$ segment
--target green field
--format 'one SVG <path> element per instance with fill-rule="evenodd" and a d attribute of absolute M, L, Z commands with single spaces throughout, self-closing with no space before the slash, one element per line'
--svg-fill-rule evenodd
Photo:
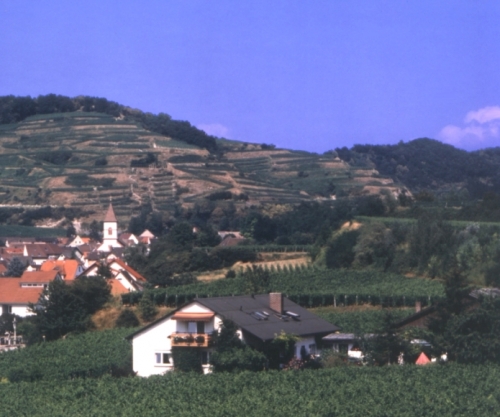
<path fill-rule="evenodd" d="M 285 294 L 293 301 L 305 307 L 315 307 L 331 305 L 351 305 L 367 303 L 375 305 L 394 306 L 412 306 L 418 300 L 425 305 L 444 296 L 443 286 L 440 281 L 415 278 L 408 278 L 404 276 L 375 271 L 332 270 L 309 267 L 269 272 L 269 281 L 258 288 L 258 293 L 281 292 Z M 207 283 L 200 283 L 163 289 L 152 290 L 150 294 L 157 304 L 165 304 L 171 306 L 177 306 L 196 297 L 206 297 L 239 295 L 252 293 L 252 287 L 248 274 L 240 274 L 233 278 L 227 278 Z M 124 303 L 135 303 L 139 301 L 142 293 L 129 293 L 122 296 Z"/>
<path fill-rule="evenodd" d="M 166 376 L 147 378 L 124 378 L 78 379 L 70 381 L 43 381 L 32 383 L 0 384 L 0 408 L 5 416 L 97 417 L 218 416 L 269 416 L 341 416 L 345 417 L 376 416 L 385 417 L 426 416 L 452 417 L 465 416 L 500 416 L 500 368 L 496 366 L 460 366 L 451 364 L 446 366 L 429 366 L 349 367 L 309 371 L 275 371 L 252 373 L 199 375 L 173 373 Z"/>
<path fill-rule="evenodd" d="M 0 378 L 28 381 L 33 380 L 56 380 L 60 381 L 74 378 L 99 377 L 103 375 L 121 372 L 130 372 L 132 362 L 132 352 L 130 343 L 123 338 L 133 331 L 129 329 L 116 329 L 98 332 L 90 332 L 79 335 L 69 335 L 63 340 L 41 343 L 24 349 L 2 353 L 0 355 Z"/>
<path fill-rule="evenodd" d="M 341 331 L 347 333 L 374 333 L 380 330 L 383 326 L 386 315 L 390 312 L 392 319 L 398 321 L 407 317 L 415 312 L 414 308 L 398 309 L 386 309 L 357 311 L 347 311 L 330 307 L 320 307 L 310 310 L 315 314 L 329 322 L 341 328 Z"/>
<path fill-rule="evenodd" d="M 0 237 L 59 237 L 66 236 L 66 230 L 62 228 L 47 228 L 27 226 L 15 225 L 0 225 Z"/>

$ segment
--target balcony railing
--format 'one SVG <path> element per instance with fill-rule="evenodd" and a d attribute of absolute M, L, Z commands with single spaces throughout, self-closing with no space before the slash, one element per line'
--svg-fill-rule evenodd
<path fill-rule="evenodd" d="M 210 345 L 211 339 L 210 335 L 206 333 L 172 333 L 169 337 L 171 340 L 171 346 L 182 347 L 207 347 Z"/>

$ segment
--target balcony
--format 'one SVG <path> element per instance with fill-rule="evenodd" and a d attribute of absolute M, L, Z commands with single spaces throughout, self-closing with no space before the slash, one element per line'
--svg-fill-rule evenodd
<path fill-rule="evenodd" d="M 207 347 L 210 345 L 211 339 L 210 335 L 206 333 L 172 333 L 169 337 L 171 340 L 171 347 Z"/>

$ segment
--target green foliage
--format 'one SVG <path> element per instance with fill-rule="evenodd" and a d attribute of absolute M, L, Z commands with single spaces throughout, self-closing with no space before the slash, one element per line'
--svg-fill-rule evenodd
<path fill-rule="evenodd" d="M 108 163 L 107 159 L 104 157 L 99 157 L 101 158 L 97 158 L 94 163 L 95 166 L 100 166 L 98 167 L 106 166 Z"/>
<path fill-rule="evenodd" d="M 377 170 L 383 175 L 388 175 L 411 189 L 436 188 L 444 184 L 469 182 L 468 186 L 469 192 L 477 193 L 477 190 L 485 187 L 474 186 L 481 178 L 490 177 L 495 178 L 494 185 L 498 177 L 498 165 L 496 153 L 494 149 L 486 153 L 464 151 L 434 140 L 424 138 L 394 145 L 356 145 L 347 153 L 337 151 L 342 159 L 354 161 L 365 158 L 375 165 Z"/>
<path fill-rule="evenodd" d="M 6 273 L 5 271 L 5 276 L 10 277 L 21 277 L 21 276 L 26 268 L 27 264 L 17 257 L 13 257 L 8 266 Z"/>
<path fill-rule="evenodd" d="M 97 311 L 109 299 L 111 292 L 110 286 L 103 278 L 97 277 L 89 277 L 75 280 L 71 285 L 67 285 L 64 281 L 52 281 L 44 292 L 40 301 L 40 305 L 35 308 L 36 315 L 33 322 L 38 334 L 43 336 L 48 340 L 55 340 L 70 332 L 83 332 L 91 326 L 90 315 Z"/>
<path fill-rule="evenodd" d="M 246 284 L 246 294 L 256 294 L 265 293 L 269 287 L 271 277 L 268 271 L 258 267 L 254 266 L 248 269 L 242 276 Z"/>
<path fill-rule="evenodd" d="M 453 269 L 447 277 L 445 290 L 446 298 L 436 305 L 436 315 L 430 320 L 429 329 L 434 333 L 433 344 L 438 353 L 447 352 L 449 358 L 464 363 L 473 363 L 500 362 L 500 340 L 499 336 L 500 324 L 500 300 L 485 298 L 479 300 L 479 305 L 474 305 L 469 296 L 471 289 L 465 277 L 458 269 Z"/>
<path fill-rule="evenodd" d="M 264 370 L 267 362 L 267 358 L 264 354 L 253 349 L 247 346 L 244 346 L 240 348 L 236 348 L 222 352 L 213 352 L 210 357 L 210 361 L 214 372 L 236 372 L 251 371 L 255 372 Z"/>
<path fill-rule="evenodd" d="M 500 299 L 483 299 L 479 307 L 468 313 L 454 316 L 448 321 L 445 331 L 444 338 L 446 342 L 451 359 L 454 359 L 461 363 L 466 363 L 481 364 L 491 362 L 500 363 Z"/>
<path fill-rule="evenodd" d="M 355 247 L 360 233 L 356 230 L 351 231 L 346 231 L 338 234 L 328 242 L 325 251 L 325 263 L 328 268 L 346 268 L 350 267 L 355 258 L 354 246 Z"/>
<path fill-rule="evenodd" d="M 132 371 L 132 358 L 131 345 L 123 338 L 130 333 L 130 329 L 119 329 L 99 332 L 89 332 L 77 335 L 71 335 L 62 340 L 51 342 L 45 342 L 14 351 L 5 352 L 0 355 L 0 377 L 8 378 L 10 382 L 30 381 L 42 379 L 60 382 L 76 378 L 99 377 L 106 374 L 117 375 L 130 375 Z"/>
<path fill-rule="evenodd" d="M 252 371 L 258 371 L 263 370 L 267 361 L 266 356 L 262 353 L 255 350 L 243 344 L 237 333 L 238 327 L 230 320 L 226 319 L 222 321 L 219 331 L 212 334 L 213 340 L 214 351 L 210 356 L 210 361 L 214 372 L 231 372 Z"/>
<path fill-rule="evenodd" d="M 142 297 L 139 303 L 138 307 L 139 313 L 141 316 L 145 321 L 149 321 L 153 320 L 157 313 L 157 310 L 153 301 L 149 293 L 145 292 Z"/>
<path fill-rule="evenodd" d="M 395 325 L 396 321 L 390 312 L 386 312 L 383 325 L 381 328 L 377 329 L 375 337 L 369 337 L 364 340 L 364 345 L 365 360 L 375 365 L 397 364 L 399 355 L 404 355 L 410 348 L 409 341 L 405 340 L 397 331 Z"/>
<path fill-rule="evenodd" d="M 131 161 L 130 164 L 131 167 L 148 167 L 148 166 L 157 162 L 157 155 L 151 152 L 148 152 L 145 156 L 141 157 L 138 157 L 138 158 Z"/>
<path fill-rule="evenodd" d="M 374 333 L 383 327 L 386 316 L 386 309 L 375 310 L 347 311 L 339 309 L 334 309 L 328 307 L 324 308 L 313 309 L 313 313 L 331 323 L 337 325 L 345 333 L 354 333 L 359 334 Z M 405 309 L 390 309 L 392 317 L 395 321 L 400 321 L 414 313 L 415 309 L 407 308 Z"/>
<path fill-rule="evenodd" d="M 122 310 L 115 323 L 115 327 L 120 328 L 128 328 L 135 327 L 139 326 L 140 322 L 136 315 L 132 310 L 128 309 L 123 309 L 125 310 Z"/>
<path fill-rule="evenodd" d="M 175 371 L 185 373 L 202 373 L 202 365 L 200 351 L 198 348 L 188 347 L 172 347 L 172 355 L 173 361 L 175 365 Z"/>
<path fill-rule="evenodd" d="M 355 247 L 354 248 L 355 257 L 354 266 L 365 267 L 372 266 L 387 270 L 391 264 L 394 256 L 395 246 L 395 240 L 391 230 L 380 223 L 372 223 L 361 228 L 361 232 Z"/>
<path fill-rule="evenodd" d="M 108 188 L 112 187 L 114 182 L 115 182 L 116 178 L 105 177 L 101 178 L 90 177 L 86 174 L 73 174 L 66 177 L 65 184 L 79 187 L 84 186 L 88 186 Z"/>
<path fill-rule="evenodd" d="M 172 120 L 169 115 L 162 113 L 155 115 L 135 110 L 103 98 L 83 96 L 73 98 L 51 94 L 34 98 L 30 97 L 0 96 L 0 124 L 20 122 L 31 115 L 72 112 L 81 109 L 85 112 L 92 112 L 105 113 L 115 117 L 122 115 L 143 125 L 145 129 L 200 147 L 215 151 L 217 147 L 215 138 L 198 129 L 185 121 Z"/>
<path fill-rule="evenodd" d="M 421 415 L 448 417 L 495 416 L 500 408 L 498 390 L 500 375 L 499 366 L 464 366 L 452 364 L 448 366 L 394 366 L 381 368 L 365 367 L 348 367 L 298 372 L 284 372 L 228 373 L 205 375 L 177 373 L 147 378 L 126 378 L 78 379 L 67 381 L 40 381 L 28 384 L 0 384 L 0 393 L 3 409 L 14 415 L 65 417 L 69 415 L 77 417 L 90 416 L 119 416 L 127 417 L 165 415 L 182 417 L 203 416 L 265 416 L 271 412 L 278 416 L 334 416 L 357 417 L 367 415 L 392 417 Z"/>
<path fill-rule="evenodd" d="M 347 417 L 368 415 L 393 417 L 419 415 L 448 417 L 477 416 L 494 416 L 500 408 L 498 389 L 500 370 L 499 366 L 463 366 L 451 364 L 447 366 L 393 366 L 384 368 L 360 367 L 348 367 L 298 372 L 256 372 L 211 374 L 201 377 L 197 374 L 172 373 L 167 376 L 159 376 L 147 378 L 126 378 L 78 379 L 60 382 L 46 381 L 17 384 L 0 384 L 3 410 L 12 410 L 11 414 L 37 416 L 110 416 L 119 415 L 124 417 L 141 416 L 174 415 L 181 417 L 202 416 L 263 416 L 272 413 L 277 416 L 318 416 L 341 415 Z"/>
<path fill-rule="evenodd" d="M 40 160 L 56 165 L 65 165 L 70 160 L 73 155 L 72 151 L 66 150 L 56 150 L 58 151 L 45 152 L 40 154 L 39 157 Z"/>

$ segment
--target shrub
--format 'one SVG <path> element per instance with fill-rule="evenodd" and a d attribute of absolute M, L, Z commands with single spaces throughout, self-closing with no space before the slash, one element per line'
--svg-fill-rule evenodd
<path fill-rule="evenodd" d="M 179 372 L 189 372 L 202 373 L 202 364 L 201 359 L 200 352 L 198 348 L 183 347 L 172 347 L 172 355 L 173 361 L 175 365 L 175 370 Z"/>
<path fill-rule="evenodd" d="M 157 312 L 157 310 L 149 294 L 145 293 L 144 293 L 139 303 L 138 309 L 141 316 L 145 321 L 150 321 L 156 316 Z"/>
<path fill-rule="evenodd" d="M 117 319 L 115 323 L 115 327 L 120 327 L 124 328 L 131 327 L 136 327 L 140 324 L 139 320 L 137 316 L 133 311 L 129 309 L 124 309 L 120 314 Z"/>

